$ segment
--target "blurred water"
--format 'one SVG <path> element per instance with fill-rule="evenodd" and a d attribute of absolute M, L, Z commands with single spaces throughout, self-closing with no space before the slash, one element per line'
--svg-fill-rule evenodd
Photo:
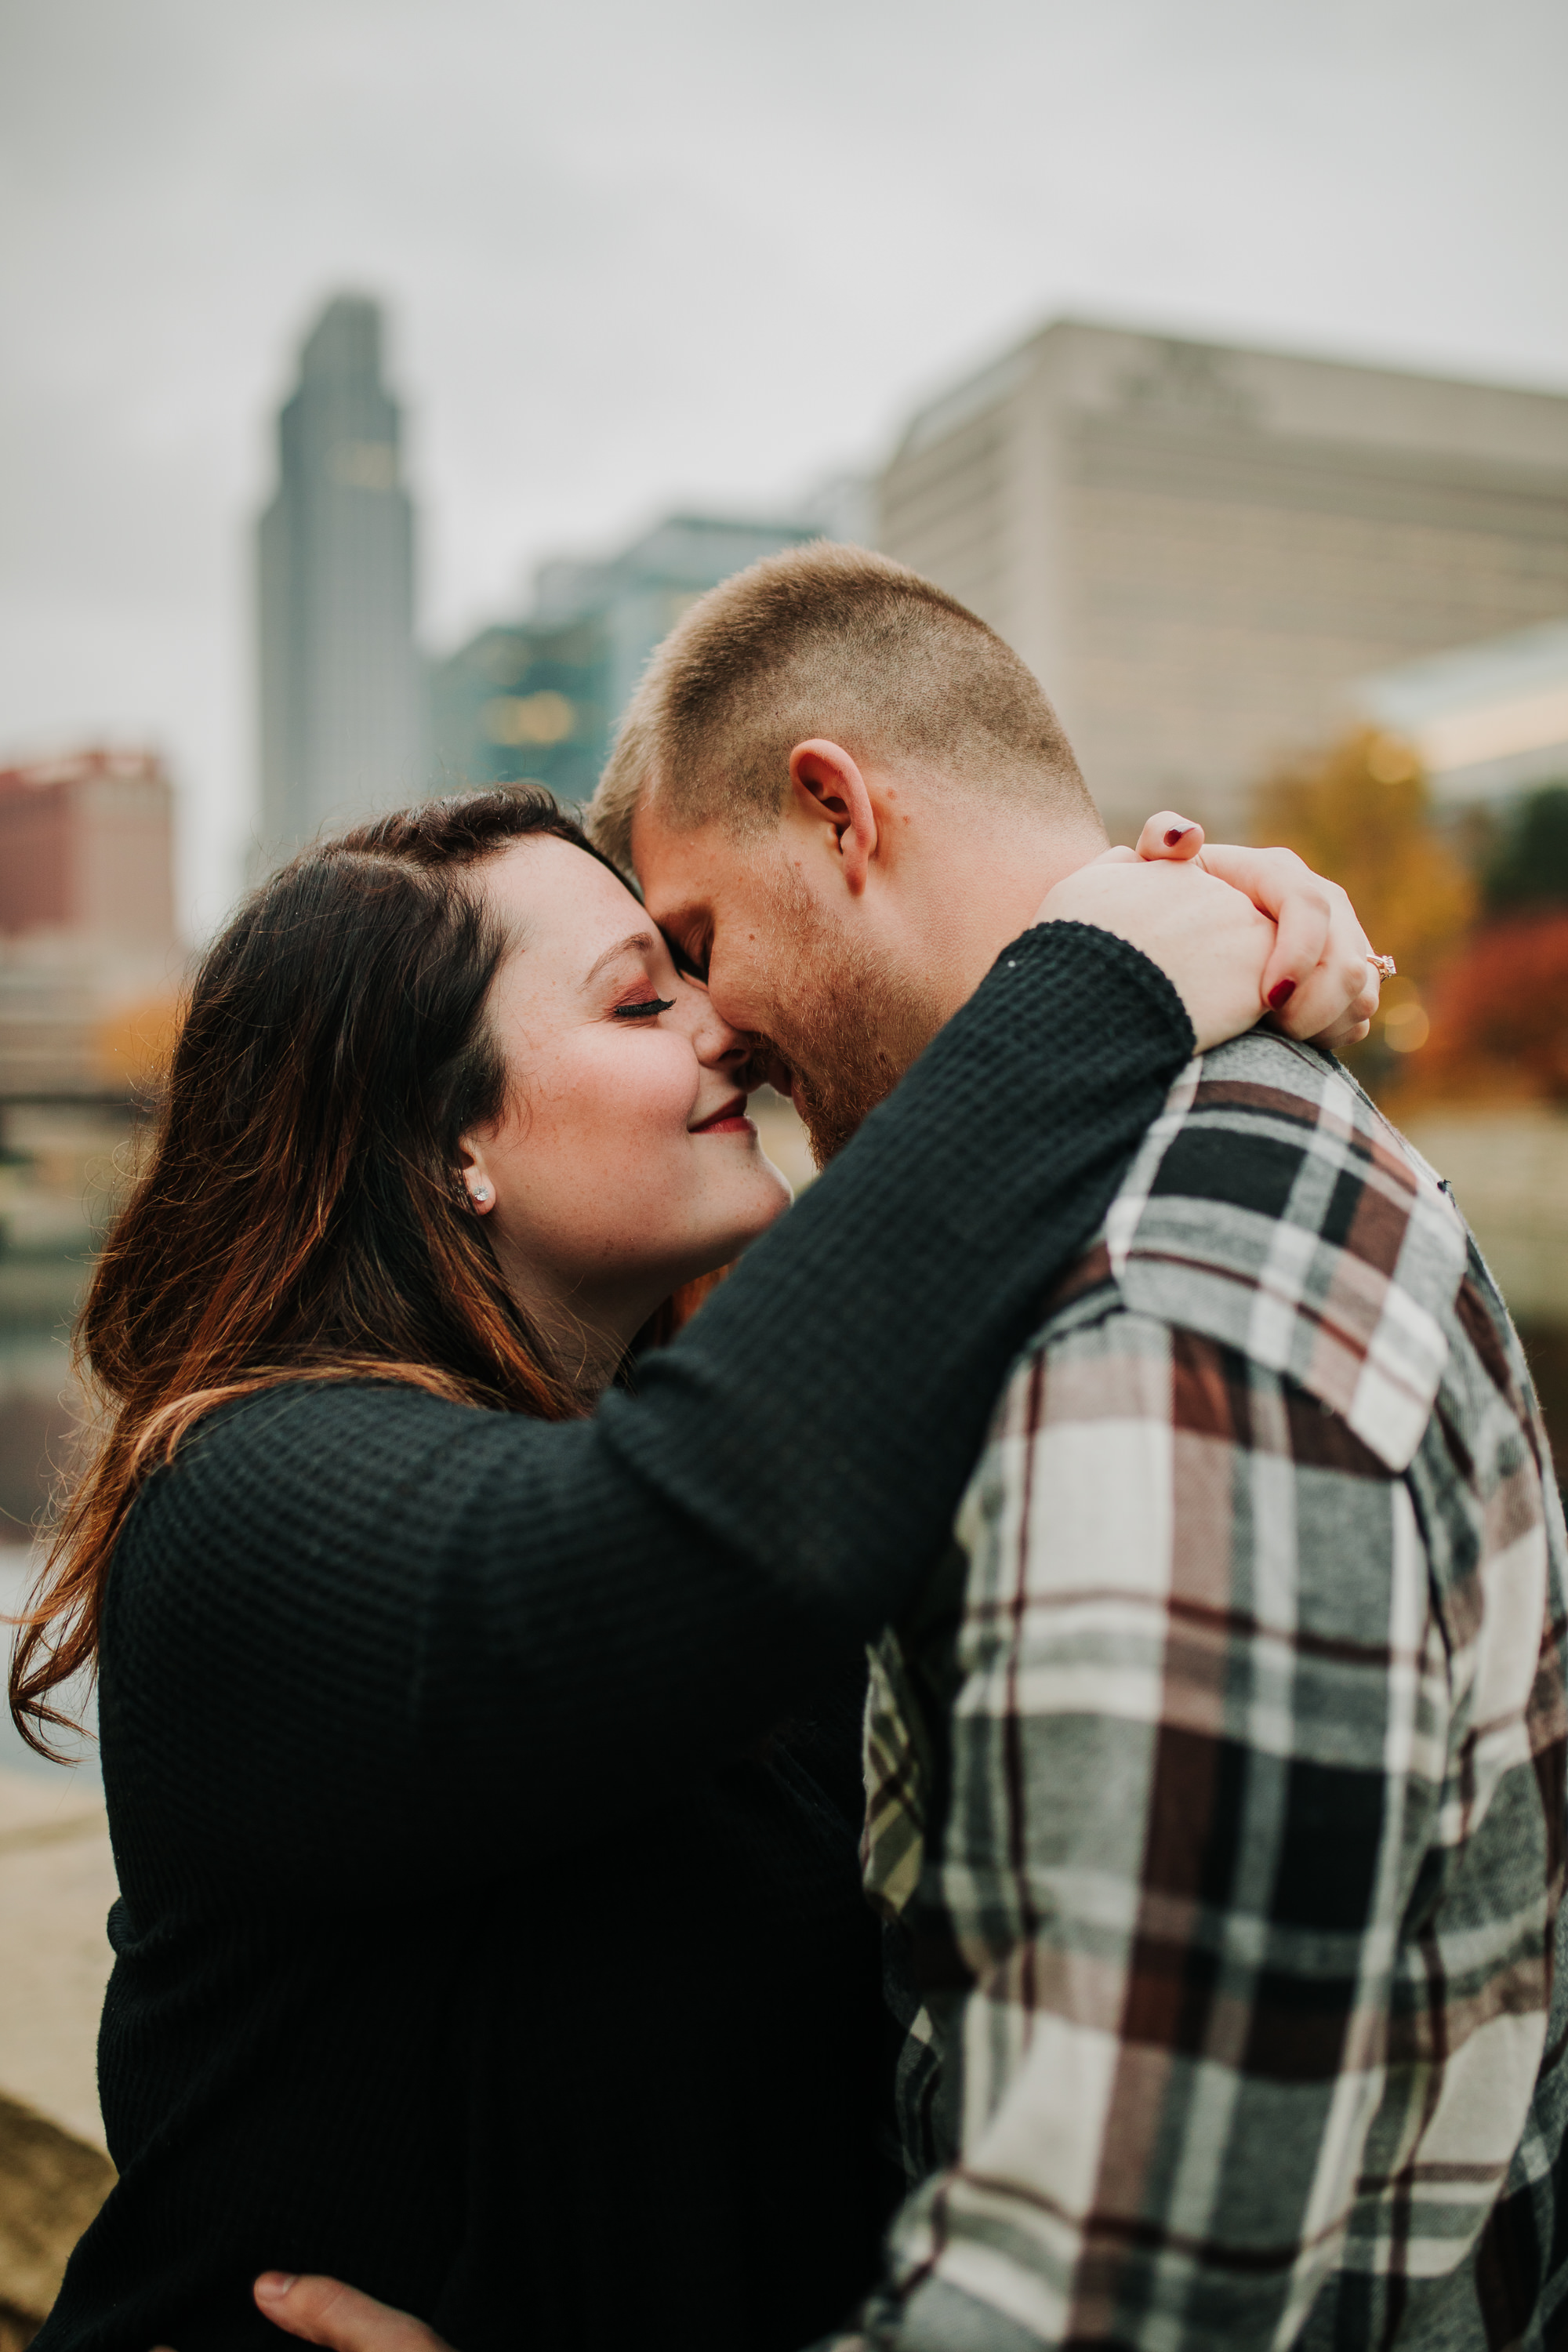
<path fill-rule="evenodd" d="M 70 1741 L 62 1738 L 56 1743 L 74 1759 L 68 1769 L 47 1761 L 28 1748 L 16 1728 L 7 1708 L 0 1711 L 0 1769 L 49 1777 L 64 1788 L 100 1784 L 96 1730 L 96 1700 L 90 1693 L 83 1707 L 80 1694 L 73 1690 L 61 1701 L 61 1711 L 81 1717 L 86 1736 Z M 21 1605 L 41 1564 L 41 1557 L 26 1548 L 0 1548 L 0 1613 L 12 1617 Z M 12 1638 L 11 1628 L 5 1627 L 5 1653 L 8 1663 Z"/>

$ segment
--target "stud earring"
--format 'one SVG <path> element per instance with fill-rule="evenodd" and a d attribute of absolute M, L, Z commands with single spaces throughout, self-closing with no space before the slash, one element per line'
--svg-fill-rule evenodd
<path fill-rule="evenodd" d="M 474 1187 L 472 1197 L 476 1204 L 481 1204 L 489 1199 L 489 1188 L 482 1185 Z"/>

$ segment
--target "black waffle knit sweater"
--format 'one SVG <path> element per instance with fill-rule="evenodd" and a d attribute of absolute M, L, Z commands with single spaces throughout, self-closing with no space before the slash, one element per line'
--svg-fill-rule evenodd
<path fill-rule="evenodd" d="M 104 1774 L 121 1885 L 100 2050 L 101 2100 L 120 2183 L 78 2251 L 37 2352 L 185 2352 L 281 2343 L 249 2302 L 258 2269 L 326 2270 L 433 2320 L 463 2352 L 791 2351 L 834 2324 L 869 2281 L 887 2198 L 874 2153 L 879 2053 L 876 1938 L 858 1895 L 853 1728 L 840 1697 L 867 1637 L 907 1602 L 941 1549 L 997 1391 L 1049 1285 L 1089 1234 L 1194 1039 L 1163 975 L 1111 935 L 1064 924 L 1020 939 L 850 1147 L 679 1339 L 586 1423 L 556 1426 L 458 1407 L 394 1384 L 290 1385 L 216 1412 L 140 1495 L 114 1558 L 102 1630 L 100 1716 Z"/>

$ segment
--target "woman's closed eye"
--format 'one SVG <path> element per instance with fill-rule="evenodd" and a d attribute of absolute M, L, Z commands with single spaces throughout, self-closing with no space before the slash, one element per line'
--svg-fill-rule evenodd
<path fill-rule="evenodd" d="M 617 1005 L 613 1010 L 612 1017 L 621 1020 L 636 1020 L 654 1017 L 672 1008 L 674 1001 L 653 997 L 629 1001 Z"/>

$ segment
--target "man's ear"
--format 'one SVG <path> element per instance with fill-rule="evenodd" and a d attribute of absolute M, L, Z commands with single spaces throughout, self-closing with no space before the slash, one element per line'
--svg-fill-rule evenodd
<path fill-rule="evenodd" d="M 797 808 L 809 818 L 831 825 L 846 883 L 852 895 L 861 895 L 867 885 L 870 865 L 878 847 L 878 825 L 869 793 L 857 761 L 840 746 L 825 739 L 814 739 L 797 745 L 791 755 L 790 774 Z"/>

